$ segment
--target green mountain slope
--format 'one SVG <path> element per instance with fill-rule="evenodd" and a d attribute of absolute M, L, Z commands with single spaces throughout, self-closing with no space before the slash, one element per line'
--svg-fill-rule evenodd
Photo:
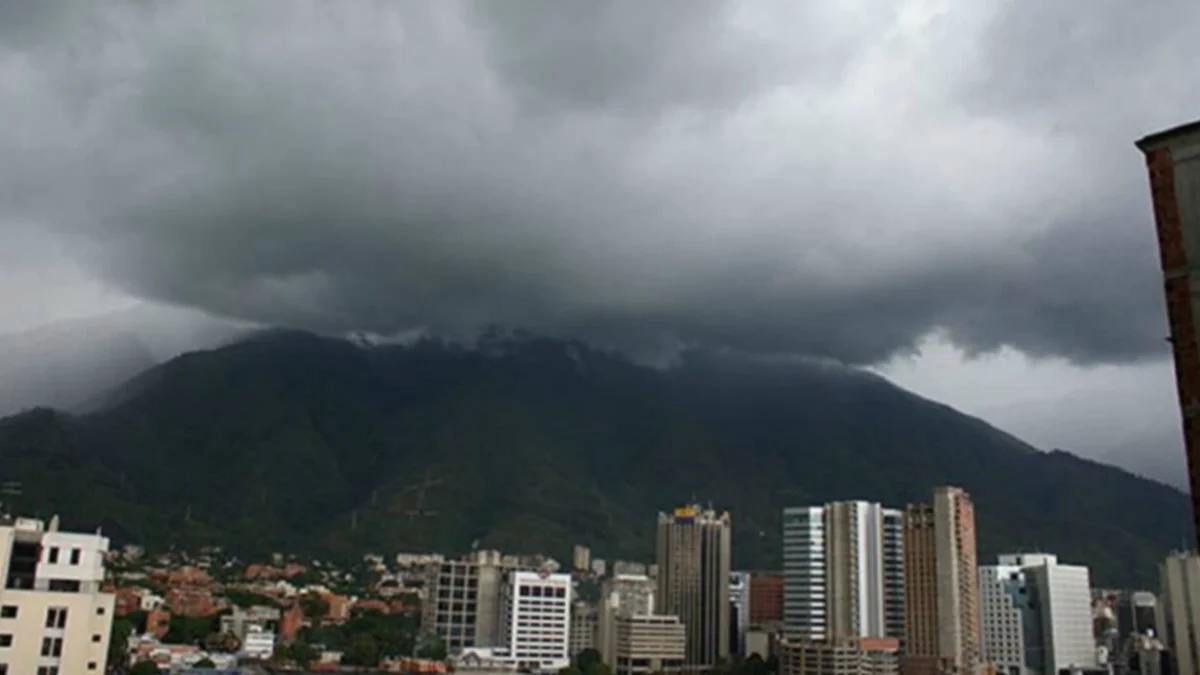
<path fill-rule="evenodd" d="M 615 356 L 556 340 L 494 340 L 472 350 L 434 343 L 370 348 L 304 334 L 278 332 L 217 350 L 186 355 L 144 373 L 114 394 L 112 407 L 80 418 L 40 409 L 0 422 L 0 479 L 25 483 L 22 511 L 61 512 L 70 525 L 103 526 L 116 537 L 158 543 L 220 542 L 250 553 L 289 547 L 326 553 L 435 549 L 452 552 L 480 545 L 565 556 L 571 543 L 590 543 L 601 555 L 650 557 L 655 512 L 694 496 L 734 512 L 736 564 L 749 567 L 778 566 L 781 508 L 836 499 L 863 498 L 895 505 L 926 498 L 934 484 L 960 484 L 976 497 L 983 556 L 1006 550 L 1041 548 L 1091 566 L 1098 583 L 1152 583 L 1157 560 L 1190 534 L 1187 499 L 1174 489 L 1060 452 L 1042 453 L 979 421 L 901 390 L 879 377 L 840 367 L 806 362 L 780 364 L 698 355 L 665 372 L 639 367 Z"/>

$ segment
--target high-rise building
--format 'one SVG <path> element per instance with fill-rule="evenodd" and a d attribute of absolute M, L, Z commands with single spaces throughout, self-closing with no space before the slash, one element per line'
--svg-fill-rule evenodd
<path fill-rule="evenodd" d="M 1197 271 L 1200 267 L 1200 120 L 1148 136 L 1136 142 L 1146 159 L 1159 249 L 1169 327 L 1175 366 L 1177 390 L 1183 424 L 1183 432 L 1196 535 L 1200 538 L 1200 322 L 1200 295 L 1193 290 L 1200 278 Z"/>
<path fill-rule="evenodd" d="M 535 572 L 515 571 L 509 573 L 504 595 L 503 623 L 507 646 L 507 658 L 519 669 L 529 669 L 533 671 L 558 670 L 571 664 L 570 637 L 572 595 L 572 582 L 570 574 L 552 574 L 545 571 Z"/>
<path fill-rule="evenodd" d="M 751 574 L 750 583 L 750 604 L 748 621 L 751 627 L 764 627 L 782 623 L 783 617 L 784 580 L 782 574 L 756 572 Z"/>
<path fill-rule="evenodd" d="M 1176 671 L 1179 675 L 1200 675 L 1200 583 L 1200 556 L 1194 553 L 1176 553 L 1166 558 L 1160 566 L 1161 591 L 1157 623 L 1164 639 L 1175 659 Z"/>
<path fill-rule="evenodd" d="M 846 638 L 887 637 L 902 639 L 904 629 L 902 527 L 902 512 L 864 501 L 832 502 L 823 506 L 784 509 L 783 519 L 784 605 L 784 633 L 792 641 L 842 640 Z"/>
<path fill-rule="evenodd" d="M 1055 556 L 1043 554 L 1020 554 L 999 557 L 999 564 L 1020 565 L 1028 580 L 1033 599 L 1040 611 L 1041 641 L 1043 655 L 1043 672 L 1049 673 L 1090 671 L 1097 668 L 1097 654 L 1094 634 L 1089 569 L 1084 566 L 1060 564 Z"/>
<path fill-rule="evenodd" d="M 928 675 L 947 672 L 973 673 L 980 662 L 979 618 L 974 507 L 967 493 L 956 487 L 940 487 L 935 489 L 932 503 L 908 504 L 903 513 L 903 560 L 906 652 L 901 666 L 906 675 Z"/>
<path fill-rule="evenodd" d="M 116 596 L 100 591 L 104 576 L 104 557 L 110 541 L 101 535 L 59 532 L 57 516 L 47 525 L 40 520 L 0 517 L 0 574 L 6 582 L 0 592 L 0 672 L 57 675 L 104 673 Z"/>
<path fill-rule="evenodd" d="M 997 565 L 979 567 L 982 650 L 983 660 L 1007 675 L 1051 675 L 1066 669 L 1075 672 L 1097 669 L 1096 641 L 1093 634 L 1092 605 L 1087 567 L 1060 564 L 1054 555 L 1036 553 L 1000 555 Z"/>
<path fill-rule="evenodd" d="M 678 616 L 687 628 L 687 665 L 692 668 L 710 667 L 729 658 L 730 615 L 729 586 L 731 559 L 731 519 L 728 512 L 718 514 L 712 510 L 692 505 L 675 509 L 671 514 L 659 513 L 657 539 L 657 614 Z"/>

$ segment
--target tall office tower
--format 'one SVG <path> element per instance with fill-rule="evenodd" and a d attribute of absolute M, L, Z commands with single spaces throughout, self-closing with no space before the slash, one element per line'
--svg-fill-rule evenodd
<path fill-rule="evenodd" d="M 1024 572 L 1029 583 L 1032 600 L 1040 610 L 1041 642 L 1043 657 L 1043 672 L 1056 673 L 1066 670 L 1074 672 L 1097 669 L 1096 642 L 1093 631 L 1093 619 L 1089 569 L 1085 566 L 1060 564 L 1055 556 L 1044 554 L 1015 554 L 999 556 L 999 564 L 1019 566 Z"/>
<path fill-rule="evenodd" d="M 902 639 L 904 630 L 902 524 L 902 512 L 864 501 L 846 501 L 817 506 L 785 509 L 783 516 L 784 599 L 784 633 L 792 641 L 841 640 L 847 638 L 888 637 Z"/>
<path fill-rule="evenodd" d="M 709 668 L 729 658 L 730 614 L 729 587 L 731 560 L 731 520 L 728 511 L 721 514 L 692 505 L 678 508 L 670 514 L 659 513 L 657 539 L 657 614 L 678 616 L 687 628 L 687 665 L 692 668 Z"/>
<path fill-rule="evenodd" d="M 1157 622 L 1163 637 L 1174 655 L 1178 675 L 1200 675 L 1200 628 L 1197 624 L 1200 620 L 1200 556 L 1194 553 L 1176 553 L 1166 558 L 1160 566 L 1161 592 Z"/>
<path fill-rule="evenodd" d="M 572 580 L 570 574 L 553 574 L 544 570 L 539 572 L 515 571 L 509 573 L 503 596 L 503 626 L 507 647 L 507 659 L 519 669 L 528 669 L 533 672 L 556 671 L 571 665 L 570 638 L 572 591 Z"/>
<path fill-rule="evenodd" d="M 973 672 L 979 663 L 979 621 L 974 508 L 968 494 L 959 488 L 941 487 L 935 489 L 932 503 L 907 505 L 903 517 L 903 550 L 906 654 L 901 666 L 906 675 L 922 675 L 944 672 Z"/>
<path fill-rule="evenodd" d="M 40 520 L 0 517 L 0 574 L 5 581 L 0 593 L 0 673 L 39 673 L 71 675 L 105 671 L 115 600 L 114 595 L 100 591 L 104 576 L 104 558 L 110 540 L 97 534 L 78 534 L 58 531 L 57 516 L 47 525 Z"/>
<path fill-rule="evenodd" d="M 1136 143 L 1146 158 L 1163 277 L 1169 328 L 1175 366 L 1177 390 L 1183 423 L 1183 432 L 1196 535 L 1200 537 L 1200 323 L 1200 293 L 1196 292 L 1200 266 L 1200 120 L 1145 137 Z"/>

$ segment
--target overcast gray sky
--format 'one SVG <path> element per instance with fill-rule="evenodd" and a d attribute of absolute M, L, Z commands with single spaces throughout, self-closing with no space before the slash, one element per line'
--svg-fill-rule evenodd
<path fill-rule="evenodd" d="M 471 332 L 493 322 L 637 347 L 676 340 L 755 351 L 817 354 L 877 368 L 905 385 L 987 418 L 1042 445 L 1056 445 L 1170 477 L 1179 442 L 1145 174 L 1132 140 L 1147 132 L 1199 117 L 1200 5 L 1193 0 L 972 0 L 831 1 L 579 0 L 440 2 L 0 0 L 0 330 L 145 300 L 189 306 L 224 316 L 327 330 Z"/>

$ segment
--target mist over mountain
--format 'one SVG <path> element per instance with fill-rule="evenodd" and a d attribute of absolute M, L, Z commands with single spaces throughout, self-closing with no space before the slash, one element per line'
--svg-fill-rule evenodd
<path fill-rule="evenodd" d="M 0 416 L 39 406 L 68 410 L 86 409 L 101 405 L 104 394 L 139 373 L 186 351 L 217 346 L 248 330 L 249 324 L 214 318 L 197 311 L 155 305 L 139 304 L 125 309 L 94 316 L 51 323 L 24 331 L 0 335 Z"/>
<path fill-rule="evenodd" d="M 429 340 L 403 344 L 355 342 L 290 331 L 269 331 L 218 349 L 188 353 L 148 370 L 122 386 L 103 411 L 78 416 L 40 409 L 0 421 L 0 476 L 26 483 L 23 510 L 60 513 L 74 526 L 102 525 L 118 539 L 158 545 L 217 542 L 241 551 L 304 550 L 330 555 L 407 550 L 463 551 L 476 539 L 484 546 L 565 556 L 573 543 L 589 544 L 604 557 L 651 557 L 654 513 L 695 497 L 733 511 L 737 566 L 778 568 L 782 508 L 855 497 L 897 506 L 926 498 L 935 485 L 956 484 L 970 490 L 977 504 L 981 560 L 1001 551 L 1043 549 L 1091 566 L 1098 584 L 1151 584 L 1162 555 L 1189 535 L 1188 501 L 1179 490 L 1062 452 L 1042 452 L 981 421 L 905 391 L 878 376 L 827 362 L 797 359 L 784 362 L 688 351 L 669 369 L 654 369 L 573 341 L 495 335 L 470 347 Z"/>

